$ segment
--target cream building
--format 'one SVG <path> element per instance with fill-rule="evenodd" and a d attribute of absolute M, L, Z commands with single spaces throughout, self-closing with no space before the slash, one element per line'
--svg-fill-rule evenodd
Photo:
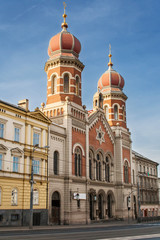
<path fill-rule="evenodd" d="M 135 169 L 136 177 L 136 181 L 139 186 L 139 191 L 140 203 L 139 207 L 141 211 L 141 217 L 154 217 L 159 216 L 159 194 L 158 177 L 157 166 L 158 168 L 158 163 L 151 160 L 134 151 L 133 150 L 132 155 L 133 161 L 135 161 L 136 171 Z M 138 193 L 138 188 L 137 191 Z"/>
<path fill-rule="evenodd" d="M 47 172 L 48 162 L 48 149 L 43 147 L 48 145 L 48 127 L 50 123 L 49 119 L 38 109 L 31 113 L 28 108 L 28 100 L 24 100 L 19 102 L 18 106 L 13 105 L 4 101 L 0 101 L 0 226 L 7 225 L 29 225 L 30 193 L 30 188 L 31 166 L 33 162 L 34 180 L 36 183 L 34 184 L 33 199 L 33 223 L 36 225 L 47 223 L 48 207 L 48 181 L 47 177 L 48 171 Z M 34 148 L 35 145 L 39 147 Z"/>

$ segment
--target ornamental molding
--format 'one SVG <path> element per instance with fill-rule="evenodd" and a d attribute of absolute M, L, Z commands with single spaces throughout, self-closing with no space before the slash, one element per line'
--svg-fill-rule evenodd
<path fill-rule="evenodd" d="M 80 60 L 75 58 L 69 57 L 61 57 L 63 56 L 55 58 L 54 59 L 50 59 L 46 62 L 45 66 L 45 70 L 47 73 L 48 69 L 49 68 L 53 68 L 59 66 L 66 66 L 64 67 L 68 66 L 76 68 L 81 71 L 83 70 L 84 66 L 82 62 L 80 62 Z"/>
<path fill-rule="evenodd" d="M 83 122 L 73 119 L 72 120 L 72 125 L 82 129 L 85 130 L 86 130 L 85 122 L 84 124 Z"/>
<path fill-rule="evenodd" d="M 102 129 L 100 125 L 98 130 L 97 128 L 96 131 L 97 133 L 96 140 L 98 140 L 101 146 L 102 142 L 104 143 L 105 141 L 104 137 L 105 133 Z"/>
<path fill-rule="evenodd" d="M 90 131 L 93 127 L 94 128 L 98 121 L 101 121 L 102 122 L 107 134 L 108 134 L 110 139 L 111 139 L 112 144 L 114 144 L 115 138 L 113 134 L 112 130 L 107 120 L 106 119 L 104 112 L 100 111 L 102 110 L 97 110 L 96 112 L 91 115 L 90 115 L 88 119 L 89 121 L 89 129 Z"/>

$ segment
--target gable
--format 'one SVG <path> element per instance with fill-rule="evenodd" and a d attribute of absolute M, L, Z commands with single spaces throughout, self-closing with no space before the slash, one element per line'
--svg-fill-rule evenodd
<path fill-rule="evenodd" d="M 99 110 L 96 111 L 96 112 L 89 116 L 89 130 L 90 132 L 92 128 L 93 129 L 96 126 L 100 125 L 99 126 L 98 128 L 96 127 L 96 133 L 101 132 L 103 136 L 103 131 L 100 130 L 103 128 L 104 128 L 105 133 L 107 133 L 113 145 L 115 141 L 114 135 L 111 128 L 106 119 L 104 112 L 103 112 Z M 97 125 L 98 121 L 100 123 Z M 98 139 L 98 135 L 96 138 Z"/>
<path fill-rule="evenodd" d="M 46 116 L 45 117 L 44 113 L 42 113 L 38 108 L 33 112 L 28 112 L 27 115 L 36 119 L 40 121 L 42 121 L 46 123 L 51 124 L 51 120 Z"/>
<path fill-rule="evenodd" d="M 102 111 L 98 111 L 93 114 L 92 113 L 92 118 L 89 119 L 89 143 L 90 147 L 92 146 L 95 150 L 99 149 L 103 150 L 104 154 L 106 152 L 111 152 L 114 156 L 114 143 L 115 141 L 113 133 L 106 119 L 105 120 L 105 116 Z"/>
<path fill-rule="evenodd" d="M 18 148 L 13 148 L 9 151 L 11 151 L 11 155 L 14 156 L 12 155 L 19 156 L 21 157 L 23 153 L 23 151 L 17 147 Z"/>

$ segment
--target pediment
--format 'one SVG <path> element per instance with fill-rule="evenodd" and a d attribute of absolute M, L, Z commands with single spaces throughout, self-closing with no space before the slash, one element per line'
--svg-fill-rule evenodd
<path fill-rule="evenodd" d="M 29 112 L 26 114 L 32 117 L 38 119 L 36 120 L 40 120 L 46 123 L 50 124 L 51 122 L 51 120 L 46 116 L 45 116 L 43 112 L 42 112 L 38 109 L 37 109 L 33 112 Z"/>
<path fill-rule="evenodd" d="M 89 130 L 90 130 L 95 127 L 95 126 L 98 122 L 99 120 L 104 127 L 110 138 L 113 144 L 115 140 L 114 135 L 110 126 L 107 120 L 103 111 L 104 110 L 99 110 L 99 109 L 97 110 L 91 114 L 88 118 L 89 122 Z M 98 135 L 100 132 L 103 137 L 103 135 L 103 133 L 99 127 L 97 130 L 96 128 L 97 135 L 97 139 L 98 137 Z M 102 138 L 102 140 L 103 142 L 103 138 Z"/>
<path fill-rule="evenodd" d="M 0 152 L 3 153 L 7 153 L 5 152 L 9 149 L 7 147 L 2 144 L 0 144 Z"/>
<path fill-rule="evenodd" d="M 22 156 L 23 152 L 22 150 L 17 147 L 18 148 L 13 148 L 9 151 L 11 151 L 11 155 Z"/>

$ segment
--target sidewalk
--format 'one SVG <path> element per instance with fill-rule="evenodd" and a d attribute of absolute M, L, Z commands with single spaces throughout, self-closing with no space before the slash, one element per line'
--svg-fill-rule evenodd
<path fill-rule="evenodd" d="M 13 227 L 7 226 L 0 227 L 0 232 L 15 231 L 30 231 L 47 230 L 52 230 L 69 229 L 74 229 L 91 228 L 108 227 L 120 226 L 129 225 L 133 225 L 137 223 L 137 221 L 130 221 L 128 224 L 128 221 L 108 221 L 110 222 L 97 223 L 85 224 L 67 225 L 56 225 L 38 226 L 33 226 L 33 229 L 29 229 L 29 226 L 17 226 Z"/>

